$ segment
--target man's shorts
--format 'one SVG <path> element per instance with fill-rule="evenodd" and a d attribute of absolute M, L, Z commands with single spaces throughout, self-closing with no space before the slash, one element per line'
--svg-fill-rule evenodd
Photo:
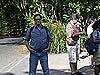
<path fill-rule="evenodd" d="M 79 59 L 78 54 L 78 45 L 77 44 L 74 46 L 68 46 L 67 49 L 68 49 L 69 61 L 71 63 L 77 63 L 78 57 Z"/>

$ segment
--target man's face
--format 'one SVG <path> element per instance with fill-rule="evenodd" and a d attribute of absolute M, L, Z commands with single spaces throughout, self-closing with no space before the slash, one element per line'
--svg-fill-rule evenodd
<path fill-rule="evenodd" d="M 77 22 L 77 20 L 73 20 L 73 23 L 76 24 Z"/>
<path fill-rule="evenodd" d="M 40 16 L 36 16 L 34 20 L 35 21 L 35 25 L 39 26 L 40 24 L 41 26 L 41 17 Z"/>

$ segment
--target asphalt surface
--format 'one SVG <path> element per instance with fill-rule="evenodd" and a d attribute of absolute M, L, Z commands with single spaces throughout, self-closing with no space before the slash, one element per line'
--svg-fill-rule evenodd
<path fill-rule="evenodd" d="M 13 66 L 19 61 L 24 58 L 24 57 L 28 54 L 23 52 L 23 50 L 22 52 L 23 46 L 13 45 L 0 45 L 0 73 L 2 72 L 6 72 L 6 71 L 10 69 L 8 68 L 11 68 Z"/>
<path fill-rule="evenodd" d="M 70 70 L 68 58 L 67 53 L 63 54 L 51 54 L 53 55 L 49 54 L 49 66 L 51 75 L 70 75 Z M 12 73 L 14 75 L 28 75 L 28 69 L 29 65 L 27 64 L 29 64 L 28 60 L 29 56 L 29 54 L 27 55 L 23 55 L 22 57 L 18 56 L 16 56 L 17 58 L 16 57 L 14 61 L 13 59 L 13 63 L 12 61 L 12 57 L 11 59 L 7 58 L 10 60 L 6 60 L 5 65 L 6 63 L 7 67 L 3 68 L 3 65 L 1 69 L 3 70 L 2 71 L 1 73 L 3 74 L 8 73 Z M 91 69 L 89 65 L 90 65 L 90 61 L 89 63 L 90 58 L 86 58 L 84 59 L 80 59 L 80 61 L 78 63 L 78 69 L 81 69 L 79 70 L 86 73 L 86 75 L 93 75 L 93 69 Z M 37 70 L 37 75 L 42 75 L 42 72 L 40 64 L 39 63 Z M 11 63 L 8 67 L 9 62 L 7 61 L 11 61 L 10 63 Z M 3 62 L 2 64 L 0 61 L 1 64 L 0 65 L 5 63 Z M 5 60 L 3 59 L 2 59 L 3 61 Z"/>
<path fill-rule="evenodd" d="M 28 71 L 29 73 L 28 69 L 29 65 L 28 66 L 29 62 L 28 61 L 29 57 L 29 53 L 24 52 L 23 50 L 27 48 L 24 47 L 26 46 L 20 45 L 6 44 L 8 45 L 0 45 L 0 75 L 28 75 Z M 70 75 L 70 67 L 69 65 L 68 54 L 66 53 L 62 54 L 49 54 L 49 62 L 50 74 L 53 75 Z M 90 57 L 85 57 L 87 58 L 81 59 L 79 60 L 78 64 L 78 68 L 80 71 L 85 73 L 85 75 L 94 75 L 93 72 L 95 70 L 91 69 L 90 65 L 91 61 L 90 62 Z M 37 75 L 43 75 L 40 63 L 37 68 Z"/>

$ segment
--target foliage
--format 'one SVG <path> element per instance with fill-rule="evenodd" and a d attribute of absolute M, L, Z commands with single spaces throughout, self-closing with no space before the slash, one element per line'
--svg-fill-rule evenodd
<path fill-rule="evenodd" d="M 66 35 L 65 30 L 65 26 L 64 25 L 60 25 L 62 24 L 58 22 L 59 23 L 46 22 L 48 23 L 44 23 L 49 29 L 52 34 L 53 40 L 52 45 L 51 43 L 50 53 L 57 53 L 66 52 L 67 50 L 65 45 Z"/>
<path fill-rule="evenodd" d="M 43 18 L 43 21 L 50 29 L 53 35 L 53 40 L 52 47 L 50 51 L 51 52 L 56 53 L 65 52 L 66 50 L 65 46 L 65 42 L 64 41 L 66 36 L 65 33 L 65 27 L 67 23 L 68 23 L 71 18 L 72 13 L 76 11 L 77 12 L 79 13 L 80 17 L 80 21 L 82 26 L 82 30 L 86 31 L 87 26 L 91 23 L 92 20 L 98 19 L 99 16 L 100 18 L 100 1 L 98 0 L 0 0 L 0 35 L 14 36 L 15 38 L 16 34 L 18 36 L 22 36 L 25 31 L 25 29 L 29 26 L 33 24 L 33 18 L 34 14 L 38 13 L 42 14 Z"/>

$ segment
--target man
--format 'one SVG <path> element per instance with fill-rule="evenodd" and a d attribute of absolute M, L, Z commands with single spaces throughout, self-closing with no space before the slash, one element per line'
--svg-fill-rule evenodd
<path fill-rule="evenodd" d="M 91 34 L 93 31 L 92 25 L 94 24 L 94 20 L 87 28 L 87 34 L 89 39 L 91 36 Z M 91 62 L 91 68 L 95 67 L 94 66 L 93 57 L 93 55 L 91 55 L 91 60 L 90 58 Z"/>
<path fill-rule="evenodd" d="M 95 21 L 93 25 L 92 26 L 93 30 L 94 29 L 92 36 L 91 34 L 94 44 L 95 42 L 95 45 L 99 46 L 98 47 L 97 51 L 93 54 L 93 61 L 95 62 L 95 66 L 94 69 L 95 75 L 100 75 L 100 19 L 96 21 Z"/>
<path fill-rule="evenodd" d="M 77 14 L 73 14 L 72 16 L 72 20 L 67 24 L 66 28 L 67 38 L 67 42 L 66 42 L 69 56 L 70 65 L 71 69 L 71 73 L 72 75 L 76 74 L 77 70 L 77 66 L 78 54 L 78 48 L 79 46 L 78 45 L 79 35 L 82 35 L 83 33 L 80 28 L 80 23 L 78 21 L 78 15 Z"/>
<path fill-rule="evenodd" d="M 42 67 L 44 75 L 49 75 L 48 59 L 48 53 L 47 52 L 49 48 L 51 39 L 51 35 L 47 28 L 44 26 L 42 24 L 41 19 L 42 21 L 42 16 L 40 14 L 36 14 L 35 16 L 34 14 L 34 19 L 35 25 L 33 27 L 29 28 L 27 32 L 25 37 L 26 41 L 26 45 L 28 49 L 30 52 L 30 58 L 29 62 L 30 60 L 29 67 L 29 75 L 36 75 L 36 70 L 38 63 L 39 59 L 40 61 L 40 63 Z"/>

